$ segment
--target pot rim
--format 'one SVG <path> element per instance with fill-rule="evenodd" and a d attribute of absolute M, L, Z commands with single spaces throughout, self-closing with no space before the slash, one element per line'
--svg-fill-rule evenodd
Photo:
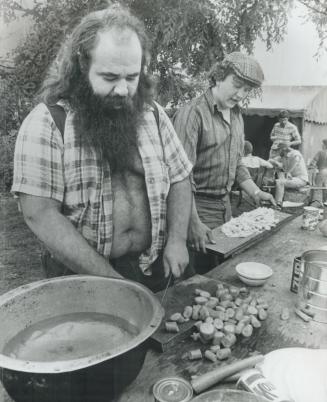
<path fill-rule="evenodd" d="M 28 361 L 19 359 L 15 359 L 0 353 L 0 367 L 11 370 L 24 372 L 37 373 L 57 374 L 62 373 L 69 372 L 89 367 L 117 357 L 135 348 L 140 345 L 154 333 L 160 325 L 165 313 L 163 308 L 155 295 L 150 290 L 140 283 L 125 279 L 111 277 L 107 277 L 87 275 L 73 275 L 40 280 L 20 286 L 0 296 L 0 306 L 8 302 L 17 296 L 43 286 L 48 283 L 60 282 L 79 281 L 83 280 L 92 281 L 96 280 L 120 282 L 128 283 L 128 286 L 136 288 L 146 295 L 153 307 L 153 316 L 143 331 L 125 344 L 116 348 L 115 353 L 105 352 L 90 356 L 71 360 L 48 362 Z"/>
<path fill-rule="evenodd" d="M 303 252 L 300 257 L 301 258 L 306 262 L 311 262 L 309 261 L 305 261 L 304 258 L 312 253 L 321 253 L 325 255 L 327 258 L 327 249 L 321 249 L 317 248 L 319 249 L 310 249 Z"/>

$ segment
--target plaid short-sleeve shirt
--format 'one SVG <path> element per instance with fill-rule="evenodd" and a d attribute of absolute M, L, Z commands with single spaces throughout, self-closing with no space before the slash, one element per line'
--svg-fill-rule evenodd
<path fill-rule="evenodd" d="M 111 185 L 111 176 L 109 164 L 101 163 L 96 153 L 81 146 L 73 126 L 73 113 L 65 106 L 67 114 L 63 139 L 45 104 L 38 104 L 24 120 L 17 137 L 14 161 L 14 177 L 12 192 L 56 199 L 62 203 L 63 213 L 73 224 L 88 242 L 92 246 L 102 255 L 109 258 L 111 250 L 113 231 L 113 197 Z M 188 159 L 169 119 L 162 108 L 158 105 L 161 137 L 161 142 L 156 121 L 150 106 L 144 113 L 144 121 L 138 131 L 138 146 L 144 168 L 146 188 L 150 206 L 152 229 L 152 243 L 150 248 L 144 252 L 140 258 L 140 265 L 145 273 L 164 246 L 166 231 L 166 202 L 171 184 L 184 180 L 191 172 L 192 166 Z"/>
<path fill-rule="evenodd" d="M 278 144 L 280 143 L 284 143 L 288 144 L 292 141 L 300 141 L 301 143 L 301 137 L 296 126 L 293 123 L 287 122 L 284 127 L 281 126 L 279 122 L 274 124 L 274 126 L 272 131 L 270 135 L 270 137 L 275 137 L 274 141 L 273 139 L 272 149 L 278 149 Z"/>

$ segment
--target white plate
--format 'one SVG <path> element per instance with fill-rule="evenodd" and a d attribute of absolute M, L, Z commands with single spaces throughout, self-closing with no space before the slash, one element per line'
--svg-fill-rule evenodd
<path fill-rule="evenodd" d="M 238 264 L 235 268 L 237 272 L 239 275 L 251 280 L 263 280 L 267 279 L 271 276 L 273 272 L 271 268 L 267 265 L 261 263 L 255 262 L 245 262 Z"/>

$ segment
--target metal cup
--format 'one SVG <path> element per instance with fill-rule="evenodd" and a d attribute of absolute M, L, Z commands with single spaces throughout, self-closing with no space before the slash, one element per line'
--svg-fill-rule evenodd
<path fill-rule="evenodd" d="M 309 206 L 303 208 L 302 223 L 302 229 L 309 230 L 315 230 L 319 222 L 319 209 L 315 207 Z"/>

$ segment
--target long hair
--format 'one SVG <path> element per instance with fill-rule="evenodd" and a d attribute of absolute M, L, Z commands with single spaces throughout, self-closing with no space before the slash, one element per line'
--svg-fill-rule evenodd
<path fill-rule="evenodd" d="M 227 76 L 233 73 L 235 73 L 234 69 L 232 67 L 231 63 L 227 62 L 224 59 L 223 61 L 215 63 L 210 70 L 208 74 L 208 77 L 209 83 L 211 87 L 215 86 L 217 82 L 222 81 L 224 81 Z"/>
<path fill-rule="evenodd" d="M 119 5 L 114 5 L 102 10 L 93 12 L 84 17 L 61 47 L 59 51 L 56 59 L 51 65 L 46 78 L 43 83 L 40 93 L 40 100 L 49 104 L 53 104 L 62 99 L 69 101 L 73 86 L 86 76 L 89 69 L 91 58 L 90 54 L 94 47 L 99 32 L 107 31 L 113 28 L 123 29 L 128 28 L 135 32 L 140 40 L 142 51 L 142 58 L 139 87 L 144 93 L 145 99 L 151 100 L 152 90 L 151 78 L 147 75 L 146 70 L 150 60 L 149 41 L 143 25 L 140 20 L 135 17 L 125 8 Z"/>

